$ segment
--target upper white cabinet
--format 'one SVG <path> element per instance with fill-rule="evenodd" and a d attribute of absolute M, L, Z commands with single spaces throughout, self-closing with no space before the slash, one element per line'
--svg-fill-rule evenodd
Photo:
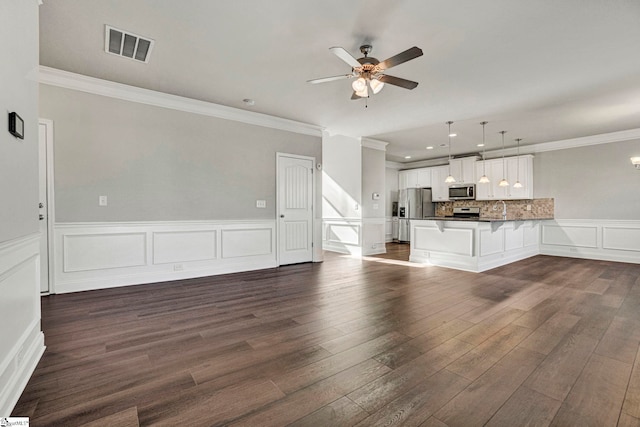
<path fill-rule="evenodd" d="M 448 191 L 449 183 L 444 183 L 449 173 L 449 166 L 430 167 L 432 176 L 432 200 L 435 202 L 441 202 L 449 200 L 448 195 Z"/>
<path fill-rule="evenodd" d="M 399 171 L 398 175 L 399 179 L 399 189 L 414 188 L 418 188 L 431 187 L 432 180 L 431 177 L 431 168 L 422 168 L 418 169 L 414 169 Z"/>
<path fill-rule="evenodd" d="M 504 164 L 502 158 L 476 162 L 476 198 L 476 200 L 524 199 L 533 199 L 533 156 L 529 155 L 523 155 L 519 157 L 509 157 L 504 159 Z M 481 184 L 477 182 L 484 173 L 483 167 L 490 182 L 485 184 Z M 506 187 L 501 187 L 497 184 L 505 177 L 510 184 Z M 522 188 L 514 188 L 513 185 L 519 180 L 522 185 Z"/>
<path fill-rule="evenodd" d="M 451 159 L 449 163 L 451 170 L 452 175 L 458 183 L 471 183 L 475 182 L 476 175 L 475 170 L 477 161 L 477 157 L 465 157 L 467 158 Z"/>
<path fill-rule="evenodd" d="M 432 185 L 432 172 L 431 168 L 424 168 L 420 169 L 417 169 L 417 187 L 420 188 L 431 187 Z"/>

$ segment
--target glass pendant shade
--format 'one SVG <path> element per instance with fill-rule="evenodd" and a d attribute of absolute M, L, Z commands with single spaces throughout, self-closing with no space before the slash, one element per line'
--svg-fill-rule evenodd
<path fill-rule="evenodd" d="M 373 79 L 370 81 L 370 85 L 372 90 L 374 94 L 376 94 L 380 92 L 384 86 L 384 83 L 379 80 L 375 79 Z"/>
<path fill-rule="evenodd" d="M 515 188 L 522 188 L 522 184 L 518 181 L 516 181 L 516 183 L 512 186 Z"/>
<path fill-rule="evenodd" d="M 509 186 L 509 183 L 508 182 L 504 177 L 499 183 L 498 185 L 501 187 L 505 187 Z"/>
<path fill-rule="evenodd" d="M 454 183 L 456 182 L 455 178 L 451 175 L 448 175 L 446 179 L 445 178 L 445 183 Z"/>
<path fill-rule="evenodd" d="M 479 180 L 478 182 L 483 184 L 488 183 L 490 182 L 489 178 L 485 175 L 483 175 Z"/>

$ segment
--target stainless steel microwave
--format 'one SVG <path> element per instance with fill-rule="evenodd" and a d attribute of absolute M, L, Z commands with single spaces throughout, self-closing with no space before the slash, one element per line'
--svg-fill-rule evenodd
<path fill-rule="evenodd" d="M 476 188 L 475 184 L 453 184 L 449 186 L 448 194 L 449 192 L 449 200 L 475 200 L 476 195 L 475 192 Z"/>

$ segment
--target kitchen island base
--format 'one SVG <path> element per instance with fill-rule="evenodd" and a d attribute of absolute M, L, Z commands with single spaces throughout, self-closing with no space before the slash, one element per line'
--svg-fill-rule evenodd
<path fill-rule="evenodd" d="M 482 272 L 539 254 L 539 240 L 540 220 L 475 221 L 423 220 L 411 221 L 411 236 L 410 261 L 420 263 L 451 268 L 473 272 Z"/>

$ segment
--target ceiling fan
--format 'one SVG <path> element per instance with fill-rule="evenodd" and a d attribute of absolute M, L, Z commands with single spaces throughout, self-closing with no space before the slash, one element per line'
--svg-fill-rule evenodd
<path fill-rule="evenodd" d="M 372 49 L 372 45 L 361 45 L 360 50 L 364 57 L 356 59 L 342 47 L 333 47 L 329 50 L 342 60 L 352 67 L 351 73 L 347 74 L 310 80 L 307 82 L 313 84 L 322 83 L 335 80 L 357 78 L 352 84 L 353 92 L 351 99 L 365 98 L 369 96 L 369 88 L 375 95 L 382 89 L 385 83 L 401 87 L 407 89 L 414 89 L 419 84 L 417 82 L 384 74 L 383 72 L 388 69 L 423 55 L 423 51 L 419 48 L 415 46 L 385 60 L 381 62 L 378 59 L 368 56 Z"/>

